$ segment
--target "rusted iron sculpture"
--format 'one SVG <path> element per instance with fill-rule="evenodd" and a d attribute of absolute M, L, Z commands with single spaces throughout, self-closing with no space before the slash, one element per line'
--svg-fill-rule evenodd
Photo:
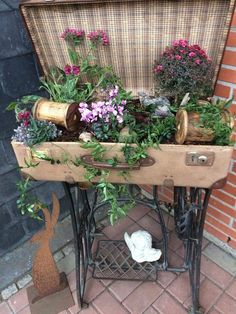
<path fill-rule="evenodd" d="M 42 208 L 43 213 L 45 218 L 45 229 L 40 231 L 32 237 L 31 242 L 34 243 L 39 243 L 40 245 L 36 253 L 33 264 L 32 275 L 34 285 L 37 290 L 38 294 L 34 302 L 41 298 L 49 295 L 65 288 L 66 285 L 65 276 L 60 274 L 57 267 L 52 254 L 50 247 L 50 241 L 54 234 L 54 228 L 56 225 L 59 217 L 60 209 L 60 205 L 55 193 L 52 193 L 53 207 L 52 216 L 47 208 Z"/>

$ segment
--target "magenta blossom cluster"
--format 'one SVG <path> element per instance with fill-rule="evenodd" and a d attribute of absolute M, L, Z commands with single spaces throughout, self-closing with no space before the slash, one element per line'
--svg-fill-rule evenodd
<path fill-rule="evenodd" d="M 93 102 L 90 104 L 84 103 L 80 103 L 79 106 L 79 111 L 81 114 L 81 121 L 83 121 L 87 123 L 92 123 L 98 121 L 102 121 L 106 123 L 108 123 L 114 118 L 118 123 L 122 123 L 123 121 L 123 114 L 126 103 L 126 101 L 122 99 L 121 103 L 117 103 L 116 98 L 116 97 L 118 93 L 118 86 L 116 86 L 110 90 L 109 94 L 110 96 L 108 101 L 103 101 Z"/>
<path fill-rule="evenodd" d="M 183 95 L 188 92 L 197 95 L 204 95 L 205 91 L 211 89 L 213 70 L 212 60 L 208 57 L 206 52 L 197 44 L 191 45 L 186 39 L 180 39 L 173 42 L 172 46 L 166 48 L 161 57 L 155 64 L 153 69 L 158 86 L 164 91 L 174 93 L 178 95 Z"/>
<path fill-rule="evenodd" d="M 26 127 L 29 125 L 30 113 L 29 111 L 20 111 L 17 116 L 18 121 L 21 121 L 23 126 Z"/>
<path fill-rule="evenodd" d="M 64 67 L 64 71 L 67 76 L 70 75 L 78 76 L 80 73 L 80 68 L 79 66 L 71 65 L 73 66 L 69 65 L 67 65 Z"/>
<path fill-rule="evenodd" d="M 98 31 L 93 31 L 88 34 L 88 36 L 89 40 L 90 40 L 95 43 L 100 42 L 105 46 L 109 45 L 109 40 L 108 36 L 105 31 L 101 30 L 96 30 Z"/>
<path fill-rule="evenodd" d="M 79 30 L 75 28 L 68 28 L 61 34 L 61 38 L 65 39 L 65 40 L 70 42 L 71 41 L 75 43 L 75 44 L 79 44 L 84 38 L 85 37 L 85 33 L 84 30 Z"/>

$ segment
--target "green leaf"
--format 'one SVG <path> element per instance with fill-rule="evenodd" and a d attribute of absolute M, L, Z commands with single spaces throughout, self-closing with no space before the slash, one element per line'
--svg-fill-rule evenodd
<path fill-rule="evenodd" d="M 16 102 L 11 102 L 6 108 L 7 111 L 10 111 L 15 110 L 16 106 L 17 108 L 18 103 Z"/>
<path fill-rule="evenodd" d="M 77 52 L 69 48 L 68 51 L 70 60 L 73 65 L 78 65 L 78 54 L 76 53 Z"/>
<path fill-rule="evenodd" d="M 224 103 L 224 108 L 227 109 L 229 108 L 232 103 L 234 99 L 234 97 L 233 97 L 226 101 L 225 105 Z"/>

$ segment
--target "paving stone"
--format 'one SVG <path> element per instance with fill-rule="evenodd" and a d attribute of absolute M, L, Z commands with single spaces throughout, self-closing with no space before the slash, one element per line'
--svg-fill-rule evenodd
<path fill-rule="evenodd" d="M 149 307 L 143 314 L 158 314 L 158 313 L 153 307 Z"/>
<path fill-rule="evenodd" d="M 7 11 L 11 10 L 11 8 L 1 0 L 0 1 L 0 12 Z"/>
<path fill-rule="evenodd" d="M 236 300 L 236 280 L 235 277 L 233 281 L 226 291 L 227 295 L 228 294 Z"/>
<path fill-rule="evenodd" d="M 147 215 L 146 215 L 137 222 L 142 228 L 140 229 L 144 229 L 146 230 L 150 233 L 151 233 L 154 238 L 158 239 L 162 239 L 162 234 L 160 224 L 155 221 L 154 219 Z"/>
<path fill-rule="evenodd" d="M 177 276 L 175 273 L 171 272 L 159 271 L 157 274 L 157 281 L 163 288 L 167 288 L 173 280 L 175 280 Z"/>
<path fill-rule="evenodd" d="M 128 310 L 133 314 L 138 314 L 142 313 L 159 297 L 163 290 L 159 285 L 154 282 L 144 282 L 137 288 L 127 297 L 123 303 Z"/>
<path fill-rule="evenodd" d="M 85 301 L 89 303 L 90 302 L 96 298 L 103 290 L 104 292 L 105 287 L 103 286 L 99 280 L 93 278 L 89 278 L 91 279 L 87 280 L 86 284 L 84 297 Z"/>
<path fill-rule="evenodd" d="M 71 291 L 74 292 L 76 288 L 76 273 L 74 269 L 67 277 L 70 288 Z"/>
<path fill-rule="evenodd" d="M 175 232 L 171 232 L 169 235 L 169 247 L 178 254 L 178 250 L 183 246 L 183 242 L 182 241 L 178 239 L 177 234 L 176 236 Z"/>
<path fill-rule="evenodd" d="M 2 302 L 1 304 L 0 302 L 0 314 L 12 314 L 12 312 L 7 303 L 6 302 Z"/>
<path fill-rule="evenodd" d="M 75 304 L 75 305 L 69 308 L 68 311 L 70 314 L 78 314 L 80 310 L 78 306 L 76 291 L 75 291 L 72 293 Z"/>
<path fill-rule="evenodd" d="M 236 300 L 235 300 L 226 294 L 224 293 L 219 299 L 215 305 L 215 307 L 220 313 L 229 314 L 235 314 L 236 308 Z"/>
<path fill-rule="evenodd" d="M 210 243 L 203 252 L 203 254 L 213 261 L 213 262 L 217 264 L 225 270 L 231 274 L 235 276 L 236 274 L 236 259 L 212 243 Z"/>
<path fill-rule="evenodd" d="M 62 271 L 66 273 L 67 274 L 69 274 L 75 267 L 75 255 L 72 251 L 72 253 L 64 258 L 58 262 L 58 268 L 61 273 Z"/>
<path fill-rule="evenodd" d="M 132 225 L 133 224 L 133 220 L 132 220 L 128 217 L 126 217 L 122 219 L 118 220 L 114 226 L 112 226 L 110 225 L 103 229 L 103 232 L 108 238 L 113 239 L 114 239 L 116 235 L 121 234 L 121 232 L 125 232 L 128 226 Z"/>
<path fill-rule="evenodd" d="M 79 313 L 80 314 L 97 314 L 98 313 L 92 305 L 88 305 L 90 306 L 86 309 L 81 310 Z"/>
<path fill-rule="evenodd" d="M 201 265 L 201 272 L 219 286 L 220 288 L 225 289 L 226 289 L 233 278 L 229 273 L 225 271 L 210 260 L 204 256 L 202 256 Z"/>
<path fill-rule="evenodd" d="M 20 291 L 15 294 L 11 297 L 9 298 L 8 303 L 10 307 L 11 307 L 14 312 L 15 313 L 16 313 L 25 308 L 29 303 L 29 302 L 26 289 L 21 289 Z"/>
<path fill-rule="evenodd" d="M 18 314 L 32 314 L 31 310 L 30 312 L 30 307 L 28 306 L 26 307 L 17 313 Z"/>
<path fill-rule="evenodd" d="M 11 200 L 14 196 L 18 196 L 18 194 L 16 186 L 16 182 L 18 182 L 21 178 L 18 172 L 19 171 L 14 170 L 2 175 L 1 174 L 0 187 L 0 202 L 2 202 L 6 203 Z"/>
<path fill-rule="evenodd" d="M 15 168 L 15 166 L 9 165 L 7 161 L 3 144 L 3 140 L 1 140 L 0 143 L 0 175 L 1 175 L 8 172 L 14 168 Z"/>
<path fill-rule="evenodd" d="M 9 165 L 16 166 L 17 164 L 16 158 L 11 143 L 11 137 L 7 137 L 9 138 L 6 138 L 1 141 L 2 143 L 2 147 L 6 160 Z"/>
<path fill-rule="evenodd" d="M 169 249 L 168 251 L 169 265 L 171 267 L 182 267 L 183 265 L 183 258 L 176 253 Z"/>
<path fill-rule="evenodd" d="M 212 309 L 207 313 L 210 314 L 222 314 L 214 308 Z"/>
<path fill-rule="evenodd" d="M 10 7 L 14 9 L 18 9 L 20 0 L 4 0 Z"/>
<path fill-rule="evenodd" d="M 115 280 L 113 284 L 109 287 L 109 290 L 114 294 L 117 299 L 121 302 L 131 294 L 141 283 L 142 282 L 136 281 L 131 281 Z"/>
<path fill-rule="evenodd" d="M 186 314 L 187 312 L 184 308 L 184 307 L 179 304 L 175 299 L 166 292 L 163 292 L 161 296 L 153 303 L 153 306 L 159 313 L 164 314 L 171 313 Z"/>
<path fill-rule="evenodd" d="M 18 279 L 17 284 L 18 288 L 21 288 L 19 289 L 23 288 L 32 281 L 32 276 L 29 274 L 26 275 L 19 280 Z"/>
<path fill-rule="evenodd" d="M 11 221 L 12 220 L 10 215 L 7 209 L 7 207 L 4 203 L 1 207 L 0 205 L 1 220 L 0 218 L 0 229 L 3 233 L 4 228 L 9 225 L 9 224 Z"/>
<path fill-rule="evenodd" d="M 65 246 L 62 250 L 62 251 L 65 255 L 66 256 L 70 254 L 70 253 L 75 251 L 73 243 L 68 244 L 66 247 Z"/>
<path fill-rule="evenodd" d="M 142 205 L 137 205 L 139 206 L 134 207 L 128 214 L 129 217 L 135 221 L 137 221 L 147 214 L 148 213 L 150 212 L 150 208 L 146 206 Z"/>
<path fill-rule="evenodd" d="M 15 284 L 13 284 L 9 286 L 1 292 L 2 299 L 5 300 L 7 299 L 18 291 L 18 290 Z"/>
<path fill-rule="evenodd" d="M 93 303 L 94 307 L 100 312 L 98 313 L 107 314 L 115 313 L 118 314 L 127 314 L 127 310 L 107 291 L 104 291 L 102 294 L 97 297 Z"/>
<path fill-rule="evenodd" d="M 218 287 L 212 282 L 209 279 L 205 278 L 202 282 L 200 286 L 200 296 L 199 298 L 200 302 L 200 306 L 204 309 L 204 313 L 208 313 L 209 309 L 210 310 L 217 300 L 222 293 L 222 290 Z M 190 296 L 184 303 L 185 308 L 189 308 L 190 305 L 191 307 L 192 301 Z"/>
<path fill-rule="evenodd" d="M 167 289 L 180 303 L 182 303 L 189 297 L 191 292 L 190 289 L 188 273 L 184 273 L 179 276 L 171 283 Z"/>
<path fill-rule="evenodd" d="M 58 251 L 58 252 L 54 254 L 54 259 L 56 263 L 61 260 L 64 256 L 65 255 L 61 252 L 63 251 Z"/>
<path fill-rule="evenodd" d="M 1 232 L 0 235 L 0 249 L 4 251 L 8 250 L 14 246 L 15 244 L 19 242 L 19 239 L 23 239 L 24 235 L 25 237 L 25 232 L 23 227 L 22 226 L 22 225 L 17 222 L 16 224 L 9 226 L 6 228 L 5 228 L 4 232 Z"/>

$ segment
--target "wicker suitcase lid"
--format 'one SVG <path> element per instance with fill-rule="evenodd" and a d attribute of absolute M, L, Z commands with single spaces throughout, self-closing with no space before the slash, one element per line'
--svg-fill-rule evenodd
<path fill-rule="evenodd" d="M 202 0 L 109 0 L 102 1 L 96 0 L 67 1 L 58 0 L 23 0 L 21 4 L 21 11 L 26 23 L 38 57 L 44 73 L 48 73 L 50 67 L 57 66 L 63 68 L 65 64 L 70 63 L 65 43 L 60 36 L 67 27 L 73 27 L 85 30 L 87 33 L 94 30 L 101 29 L 107 32 L 110 40 L 110 46 L 100 49 L 97 53 L 99 63 L 112 65 L 115 71 L 121 78 L 126 88 L 136 93 L 141 90 L 153 93 L 153 68 L 154 60 L 158 60 L 163 50 L 175 40 L 181 38 L 189 40 L 191 44 L 199 44 L 212 59 L 215 65 L 215 81 L 219 69 L 236 0 L 214 0 L 210 1 Z M 83 53 L 85 46 L 79 46 Z"/>

